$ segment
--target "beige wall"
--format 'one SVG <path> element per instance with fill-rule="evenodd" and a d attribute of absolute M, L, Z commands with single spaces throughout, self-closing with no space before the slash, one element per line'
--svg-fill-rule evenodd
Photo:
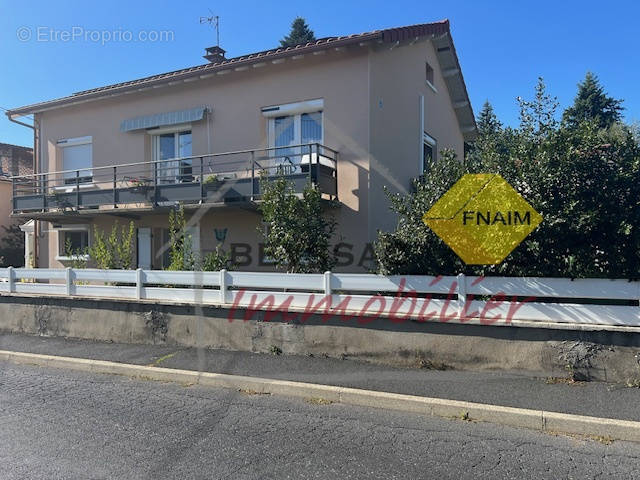
<path fill-rule="evenodd" d="M 338 170 L 338 195 L 341 206 L 333 212 L 338 222 L 337 241 L 355 245 L 351 252 L 357 265 L 367 242 L 375 240 L 377 229 L 392 229 L 396 224 L 382 189 L 384 184 L 398 191 L 408 191 L 411 179 L 418 176 L 421 157 L 420 95 L 424 96 L 425 130 L 438 139 L 438 148 L 451 147 L 462 155 L 463 141 L 430 41 L 424 40 L 411 45 L 360 47 L 318 55 L 308 55 L 299 60 L 288 59 L 285 63 L 214 76 L 188 83 L 149 90 L 41 113 L 44 165 L 50 170 L 61 170 L 61 153 L 55 141 L 66 138 L 93 136 L 93 167 L 151 160 L 151 137 L 143 131 L 121 133 L 121 121 L 134 117 L 207 105 L 213 110 L 210 119 L 192 123 L 193 155 L 267 146 L 266 122 L 259 108 L 264 106 L 323 98 L 324 144 L 339 151 Z M 201 219 L 201 244 L 204 250 L 213 249 L 216 243 L 214 229 L 227 229 L 226 243 L 249 243 L 252 247 L 254 262 L 249 268 L 257 268 L 257 227 L 261 224 L 258 213 L 230 207 L 208 211 Z M 50 235 L 40 253 L 40 266 L 61 266 L 53 260 L 59 242 Z M 136 226 L 166 226 L 166 215 L 146 215 L 136 220 Z M 425 82 L 425 60 L 436 69 L 436 94 Z M 97 222 L 109 229 L 114 217 L 105 215 Z M 344 267 L 348 270 L 363 271 L 356 267 Z"/>
<path fill-rule="evenodd" d="M 463 159 L 464 141 L 439 66 L 432 43 L 426 39 L 410 45 L 391 47 L 387 45 L 376 50 L 370 57 L 371 153 L 369 238 L 375 239 L 377 230 L 392 230 L 396 224 L 396 218 L 388 211 L 389 201 L 383 190 L 384 185 L 393 191 L 404 193 L 410 192 L 411 180 L 422 174 L 422 140 L 421 109 L 424 108 L 424 130 L 437 140 L 437 149 L 452 148 Z M 435 91 L 426 83 L 425 61 L 434 68 Z"/>

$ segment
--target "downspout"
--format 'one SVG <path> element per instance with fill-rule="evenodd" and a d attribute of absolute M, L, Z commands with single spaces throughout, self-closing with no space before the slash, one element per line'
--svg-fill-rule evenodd
<path fill-rule="evenodd" d="M 24 122 L 14 119 L 11 112 L 6 112 L 9 121 L 33 130 L 33 173 L 37 175 L 38 171 L 40 153 L 39 142 L 39 126 L 34 116 L 34 124 L 30 125 Z M 40 222 L 36 220 L 34 222 L 34 226 L 33 259 L 33 267 L 38 268 L 39 247 Z"/>

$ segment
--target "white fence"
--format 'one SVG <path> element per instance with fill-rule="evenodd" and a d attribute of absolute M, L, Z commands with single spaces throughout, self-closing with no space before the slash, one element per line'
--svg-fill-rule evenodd
<path fill-rule="evenodd" d="M 296 315 L 304 320 L 314 313 L 328 316 L 339 315 L 366 324 L 376 317 L 385 317 L 396 323 L 404 320 L 509 325 L 524 322 L 545 322 L 611 326 L 640 326 L 640 282 L 623 280 L 516 277 L 430 276 L 381 276 L 366 274 L 292 274 L 224 271 L 216 272 L 74 269 L 15 269 L 11 267 L 0 270 L 0 294 L 39 294 L 94 298 L 142 299 L 244 308 L 246 319 L 255 311 L 290 312 L 289 317 Z"/>

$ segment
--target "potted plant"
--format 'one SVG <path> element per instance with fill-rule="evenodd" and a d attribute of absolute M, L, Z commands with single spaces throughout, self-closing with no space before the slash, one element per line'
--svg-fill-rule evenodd
<path fill-rule="evenodd" d="M 149 179 L 139 178 L 133 178 L 129 180 L 130 187 L 130 191 L 135 192 L 147 192 L 151 187 Z"/>

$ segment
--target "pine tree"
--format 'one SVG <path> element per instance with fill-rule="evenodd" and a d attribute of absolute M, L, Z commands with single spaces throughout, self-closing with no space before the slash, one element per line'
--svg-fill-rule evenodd
<path fill-rule="evenodd" d="M 616 99 L 607 95 L 595 74 L 587 72 L 584 80 L 578 84 L 578 92 L 572 106 L 566 109 L 563 115 L 563 121 L 567 127 L 575 127 L 585 121 L 594 121 L 599 128 L 606 128 L 610 127 L 621 120 L 622 104 L 622 100 Z"/>
<path fill-rule="evenodd" d="M 305 44 L 316 40 L 314 33 L 307 24 L 304 18 L 298 17 L 292 22 L 290 34 L 280 41 L 281 47 L 289 47 L 301 44 Z"/>
<path fill-rule="evenodd" d="M 479 135 L 483 137 L 494 135 L 502 129 L 502 123 L 498 119 L 491 104 L 486 100 L 477 118 L 477 127 Z"/>

